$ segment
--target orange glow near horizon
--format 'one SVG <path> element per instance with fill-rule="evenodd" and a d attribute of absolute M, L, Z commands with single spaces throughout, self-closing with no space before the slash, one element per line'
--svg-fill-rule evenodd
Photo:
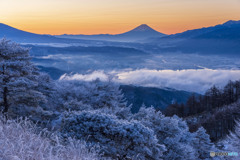
<path fill-rule="evenodd" d="M 216 25 L 229 20 L 240 20 L 240 0 L 196 0 L 198 1 L 184 0 L 120 0 L 116 1 L 110 0 L 67 0 L 69 1 L 61 0 L 8 0 L 6 1 L 0 0 L 0 22 L 22 30 L 40 34 L 52 34 L 56 35 L 61 34 L 117 34 L 125 32 L 136 27 L 141 24 L 146 24 L 160 32 L 168 34 L 178 33 L 187 30 Z"/>

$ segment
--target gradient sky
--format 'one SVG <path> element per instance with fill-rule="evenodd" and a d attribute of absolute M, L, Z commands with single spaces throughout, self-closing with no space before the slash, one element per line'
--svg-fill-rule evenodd
<path fill-rule="evenodd" d="M 240 0 L 0 0 L 0 23 L 4 23 L 20 29 L 36 33 L 45 34 L 93 34 L 106 33 L 115 34 L 127 31 L 141 24 L 146 24 L 163 33 L 169 34 L 181 32 L 186 30 L 215 25 L 231 19 L 234 20 L 240 20 Z"/>

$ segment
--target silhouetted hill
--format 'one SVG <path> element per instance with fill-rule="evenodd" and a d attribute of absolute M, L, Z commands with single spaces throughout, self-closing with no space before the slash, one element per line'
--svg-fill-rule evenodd
<path fill-rule="evenodd" d="M 176 34 L 167 36 L 161 38 L 157 38 L 149 39 L 148 42 L 150 44 L 154 44 L 159 46 L 163 49 L 159 49 L 163 52 L 177 52 L 175 51 L 186 53 L 214 54 L 239 55 L 240 51 L 240 45 L 239 47 L 240 37 L 240 21 L 229 21 L 223 24 L 205 28 L 191 30 Z"/>
<path fill-rule="evenodd" d="M 231 20 L 227 22 L 222 24 L 211 27 L 203 28 L 199 29 L 191 30 L 181 33 L 169 36 L 169 37 L 176 38 L 189 38 L 208 39 L 240 39 L 240 21 L 235 21 Z"/>
<path fill-rule="evenodd" d="M 6 38 L 19 43 L 85 43 L 83 44 L 99 43 L 97 42 L 87 40 L 83 40 L 77 39 L 79 40 L 73 39 L 66 39 L 58 38 L 54 36 L 48 35 L 44 35 L 32 33 L 20 30 L 13 27 L 9 26 L 5 24 L 0 23 L 0 39 L 2 38 Z"/>
<path fill-rule="evenodd" d="M 51 54 L 66 54 L 85 55 L 90 53 L 93 54 L 106 55 L 113 56 L 120 55 L 118 56 L 137 55 L 146 55 L 147 53 L 137 49 L 128 47 L 108 46 L 91 46 L 87 47 L 79 46 L 61 47 L 42 46 L 26 45 L 23 46 L 31 48 L 30 53 L 34 56 L 45 56 Z"/>
<path fill-rule="evenodd" d="M 132 104 L 132 112 L 135 113 L 139 110 L 142 104 L 144 104 L 148 107 L 153 106 L 158 109 L 163 111 L 169 105 L 175 102 L 182 103 L 186 103 L 187 99 L 194 93 L 184 91 L 174 90 L 176 89 L 164 88 L 162 89 L 158 88 L 148 87 L 144 87 L 129 85 L 123 85 L 119 88 L 121 88 L 128 102 L 128 104 Z"/>

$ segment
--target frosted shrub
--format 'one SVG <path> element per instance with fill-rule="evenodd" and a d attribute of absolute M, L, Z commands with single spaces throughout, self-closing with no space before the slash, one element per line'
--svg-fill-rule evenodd
<path fill-rule="evenodd" d="M 65 145 L 61 144 L 61 139 L 55 135 L 51 133 L 45 132 L 47 131 L 38 132 L 39 129 L 31 123 L 29 121 L 20 119 L 16 120 L 9 120 L 7 121 L 1 118 L 0 123 L 0 159 L 7 160 L 96 160 L 100 158 L 94 148 L 90 149 L 86 148 L 86 143 L 82 141 L 77 141 L 69 138 Z"/>
<path fill-rule="evenodd" d="M 167 150 L 164 154 L 163 158 L 167 160 L 172 159 L 180 159 L 178 160 L 185 159 L 196 159 L 197 154 L 194 148 L 191 144 L 191 143 L 194 139 L 194 134 L 192 134 L 188 131 L 188 127 L 186 123 L 179 118 L 175 116 L 176 117 L 165 117 L 159 110 L 158 112 L 153 108 L 147 108 L 141 107 L 140 111 L 136 114 L 133 115 L 132 119 L 139 120 L 143 124 L 148 127 L 154 130 L 154 131 L 157 136 L 159 143 L 163 144 L 166 146 Z"/>
<path fill-rule="evenodd" d="M 101 147 L 101 152 L 106 156 L 116 159 L 160 159 L 161 155 L 165 148 L 161 145 L 159 145 L 153 131 L 136 121 L 132 122 L 117 119 L 115 116 L 111 115 L 103 114 L 96 112 L 85 111 L 78 114 L 76 114 L 65 120 L 65 123 L 62 129 L 63 135 L 67 137 L 74 137 L 80 139 L 84 137 L 87 138 L 87 142 L 99 143 Z"/>

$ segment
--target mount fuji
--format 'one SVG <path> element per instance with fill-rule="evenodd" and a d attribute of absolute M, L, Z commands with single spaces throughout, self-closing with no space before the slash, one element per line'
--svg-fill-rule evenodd
<path fill-rule="evenodd" d="M 127 32 L 121 34 L 117 34 L 113 35 L 109 34 L 89 35 L 72 35 L 66 34 L 57 36 L 55 37 L 62 38 L 78 39 L 97 40 L 116 41 L 121 42 L 132 42 L 139 41 L 150 38 L 157 37 L 159 38 L 165 36 L 165 34 L 159 32 L 153 29 L 146 24 L 143 24 Z"/>

